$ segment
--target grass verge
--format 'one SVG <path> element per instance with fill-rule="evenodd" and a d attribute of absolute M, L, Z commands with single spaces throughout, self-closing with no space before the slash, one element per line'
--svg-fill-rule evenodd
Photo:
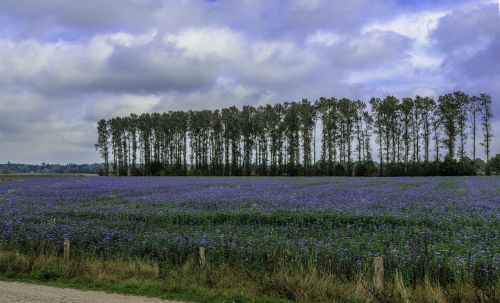
<path fill-rule="evenodd" d="M 397 272 L 387 280 L 382 291 L 374 289 L 369 270 L 360 274 L 350 282 L 321 271 L 313 266 L 289 266 L 282 264 L 271 271 L 253 270 L 247 267 L 238 267 L 222 264 L 201 266 L 193 260 L 189 260 L 182 265 L 174 266 L 141 259 L 124 259 L 108 260 L 91 256 L 80 256 L 66 262 L 56 254 L 44 254 L 36 255 L 24 254 L 14 251 L 0 251 L 0 280 L 20 281 L 88 290 L 99 290 L 124 294 L 131 294 L 190 302 L 356 302 L 500 302 L 500 286 L 498 282 L 489 289 L 479 289 L 468 283 L 458 283 L 445 288 L 433 284 L 427 279 L 414 286 L 407 285 Z"/>

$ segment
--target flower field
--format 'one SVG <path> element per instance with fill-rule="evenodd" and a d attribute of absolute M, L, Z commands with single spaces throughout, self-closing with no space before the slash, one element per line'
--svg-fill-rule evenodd
<path fill-rule="evenodd" d="M 495 283 L 499 277 L 500 255 L 500 177 L 376 178 L 254 178 L 206 177 L 34 177 L 21 179 L 8 179 L 0 184 L 0 240 L 4 246 L 22 250 L 29 244 L 62 246 L 63 239 L 68 237 L 76 251 L 88 251 L 106 257 L 139 257 L 179 264 L 196 255 L 198 246 L 206 247 L 208 263 L 222 262 L 250 267 L 267 267 L 279 260 L 312 264 L 347 278 L 365 269 L 373 256 L 382 256 L 389 272 L 399 271 L 408 280 L 415 280 L 422 273 L 443 284 L 463 279 L 479 283 Z"/>

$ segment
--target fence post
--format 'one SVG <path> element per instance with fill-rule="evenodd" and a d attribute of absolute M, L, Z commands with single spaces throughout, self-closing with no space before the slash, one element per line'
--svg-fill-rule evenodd
<path fill-rule="evenodd" d="M 63 242 L 64 252 L 64 259 L 65 261 L 69 261 L 70 253 L 70 242 L 69 238 L 64 238 L 64 244 Z"/>
<path fill-rule="evenodd" d="M 384 284 L 384 271 L 383 258 L 379 256 L 373 258 L 374 274 L 373 278 L 374 282 L 375 289 L 380 293 L 383 292 Z"/>
<path fill-rule="evenodd" d="M 205 247 L 201 246 L 200 248 L 199 246 L 199 264 L 202 266 L 204 266 L 206 262 L 206 260 Z"/>

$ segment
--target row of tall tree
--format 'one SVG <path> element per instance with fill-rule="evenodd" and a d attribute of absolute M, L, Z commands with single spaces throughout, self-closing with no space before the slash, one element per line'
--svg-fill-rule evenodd
<path fill-rule="evenodd" d="M 370 99 L 368 103 L 351 99 L 321 98 L 313 103 L 307 100 L 255 107 L 249 106 L 224 108 L 220 110 L 176 111 L 118 117 L 99 121 L 97 126 L 98 138 L 96 146 L 103 159 L 103 175 L 188 175 L 241 176 L 259 175 L 263 176 L 304 175 L 359 175 L 472 174 L 476 172 L 475 161 L 470 161 L 465 148 L 468 140 L 472 140 L 472 159 L 476 159 L 476 147 L 478 143 L 484 146 L 487 164 L 490 156 L 492 135 L 492 120 L 491 97 L 485 94 L 469 96 L 461 91 L 439 96 L 437 101 L 430 97 L 398 98 L 391 96 Z M 479 140 L 476 135 L 481 127 L 483 138 Z"/>

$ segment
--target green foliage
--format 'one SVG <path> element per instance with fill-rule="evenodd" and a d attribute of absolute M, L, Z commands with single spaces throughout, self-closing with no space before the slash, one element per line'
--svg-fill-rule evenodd
<path fill-rule="evenodd" d="M 495 156 L 490 159 L 489 165 L 491 169 L 492 172 L 496 174 L 500 174 L 500 154 L 496 154 Z"/>
<path fill-rule="evenodd" d="M 175 111 L 119 117 L 97 121 L 98 140 L 95 146 L 103 159 L 102 169 L 95 170 L 101 175 L 155 175 L 230 176 L 300 176 L 325 175 L 334 176 L 373 175 L 373 166 L 364 167 L 373 160 L 371 146 L 373 136 L 378 146 L 378 176 L 457 175 L 472 175 L 482 168 L 468 161 L 465 149 L 468 137 L 468 129 L 472 129 L 473 149 L 473 159 L 476 155 L 476 120 L 481 113 L 484 137 L 483 142 L 488 163 L 492 134 L 492 122 L 491 97 L 485 94 L 470 97 L 462 91 L 439 96 L 438 103 L 429 97 L 399 98 L 392 96 L 370 99 L 370 111 L 366 110 L 367 104 L 359 100 L 328 98 L 321 97 L 313 103 L 307 100 L 255 107 L 247 104 L 240 109 L 234 106 L 222 109 L 181 112 Z M 447 150 L 447 158 L 440 164 L 441 152 L 442 142 Z M 484 170 L 487 175 L 492 170 L 487 165 Z M 321 137 L 321 144 L 316 148 L 317 137 Z"/>
<path fill-rule="evenodd" d="M 9 162 L 5 164 L 0 164 L 0 172 L 3 174 L 67 174 L 97 174 L 104 169 L 102 165 L 97 163 L 91 164 L 68 164 L 64 165 L 58 164 L 49 164 L 43 163 L 39 165 L 33 164 L 29 164 L 11 163 Z"/>
<path fill-rule="evenodd" d="M 373 161 L 362 161 L 364 162 L 360 162 L 356 163 L 354 174 L 355 176 L 359 176 L 372 177 L 377 176 L 378 172 L 378 170 Z"/>

